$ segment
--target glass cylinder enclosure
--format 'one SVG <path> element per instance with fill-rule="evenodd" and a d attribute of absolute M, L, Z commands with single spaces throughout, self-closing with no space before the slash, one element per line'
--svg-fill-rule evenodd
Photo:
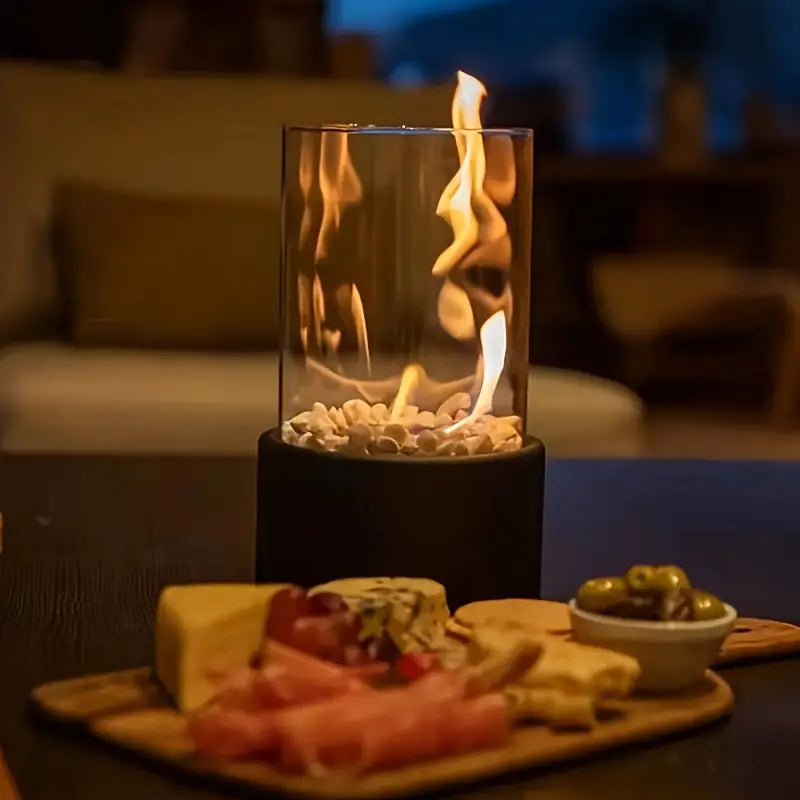
<path fill-rule="evenodd" d="M 358 455 L 465 456 L 517 450 L 523 445 L 528 367 L 533 137 L 528 129 L 480 129 L 479 105 L 485 90 L 479 82 L 461 73 L 453 105 L 453 129 L 384 128 L 355 126 L 289 127 L 284 130 L 281 394 L 282 438 L 293 445 Z"/>

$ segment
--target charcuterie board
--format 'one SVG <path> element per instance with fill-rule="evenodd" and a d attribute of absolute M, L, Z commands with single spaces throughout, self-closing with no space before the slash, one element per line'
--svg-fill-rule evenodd
<path fill-rule="evenodd" d="M 734 629 L 724 642 L 715 663 L 719 667 L 750 661 L 800 654 L 800 627 L 789 623 L 757 618 L 739 617 Z M 551 634 L 571 639 L 572 635 L 568 606 L 564 603 L 542 600 L 536 601 L 524 600 L 524 623 L 536 625 Z M 468 631 L 461 629 L 457 621 L 453 620 L 449 625 L 450 633 L 458 637 L 464 632 L 468 637 Z M 506 604 L 513 601 L 501 601 Z"/>
<path fill-rule="evenodd" d="M 0 752 L 0 800 L 19 800 L 19 796 L 3 757 L 2 752 Z"/>
<path fill-rule="evenodd" d="M 725 641 L 716 662 L 718 666 L 740 663 L 746 661 L 800 654 L 800 627 L 788 623 L 754 618 L 739 618 L 733 631 Z"/>
<path fill-rule="evenodd" d="M 701 684 L 686 693 L 667 696 L 638 696 L 608 702 L 598 726 L 592 731 L 553 731 L 541 725 L 524 725 L 515 729 L 508 743 L 502 748 L 421 762 L 410 766 L 355 776 L 316 777 L 287 775 L 259 761 L 215 761 L 198 756 L 185 732 L 185 716 L 173 708 L 149 667 L 55 682 L 38 687 L 31 696 L 35 705 L 49 717 L 63 723 L 82 725 L 92 734 L 119 747 L 216 782 L 244 785 L 296 796 L 327 798 L 370 798 L 402 796 L 489 778 L 506 772 L 557 763 L 695 728 L 727 715 L 733 706 L 733 695 L 727 684 L 710 670 Z"/>

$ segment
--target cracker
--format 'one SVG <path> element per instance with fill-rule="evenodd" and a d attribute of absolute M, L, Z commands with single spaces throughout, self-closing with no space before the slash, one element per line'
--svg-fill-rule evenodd
<path fill-rule="evenodd" d="M 452 625 L 448 625 L 448 631 L 461 638 L 468 636 L 468 631 L 477 626 L 487 625 L 545 632 L 555 635 L 568 636 L 571 632 L 571 624 L 567 604 L 550 601 L 516 598 L 491 600 L 470 603 L 457 609 L 453 616 Z"/>

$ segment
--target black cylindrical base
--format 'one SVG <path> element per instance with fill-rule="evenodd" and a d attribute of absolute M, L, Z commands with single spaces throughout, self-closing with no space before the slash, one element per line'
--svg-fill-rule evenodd
<path fill-rule="evenodd" d="M 474 600 L 508 597 L 539 597 L 540 587 L 543 495 L 545 462 L 544 446 L 528 436 L 521 451 L 464 457 L 428 458 L 392 456 L 353 457 L 336 453 L 318 452 L 282 442 L 278 429 L 264 433 L 259 439 L 256 574 L 257 581 L 290 581 L 307 587 L 341 577 L 386 576 L 430 577 L 444 583 L 452 607 Z"/>

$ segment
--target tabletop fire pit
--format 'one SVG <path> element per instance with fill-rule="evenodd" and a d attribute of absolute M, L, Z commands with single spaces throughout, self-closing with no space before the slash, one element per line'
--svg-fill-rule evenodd
<path fill-rule="evenodd" d="M 386 128 L 346 125 L 284 128 L 280 428 L 264 433 L 259 440 L 257 578 L 312 585 L 340 575 L 425 575 L 443 581 L 454 604 L 480 598 L 539 595 L 544 448 L 525 432 L 528 359 L 533 140 L 530 129 L 481 129 L 480 106 L 486 90 L 477 79 L 460 72 L 452 109 L 452 129 Z"/>

